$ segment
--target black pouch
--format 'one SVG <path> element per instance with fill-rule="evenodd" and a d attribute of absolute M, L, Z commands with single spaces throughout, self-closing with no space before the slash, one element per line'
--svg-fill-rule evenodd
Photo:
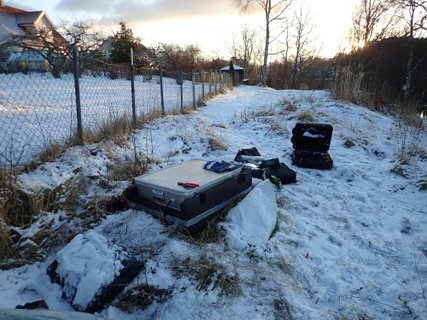
<path fill-rule="evenodd" d="M 235 157 L 234 161 L 241 162 L 243 162 L 244 161 L 242 157 L 242 156 L 246 156 L 261 157 L 261 155 L 255 146 L 252 148 L 242 149 L 238 151 L 238 152 Z"/>
<path fill-rule="evenodd" d="M 267 169 L 267 174 L 269 174 L 278 178 L 279 178 L 282 184 L 288 184 L 295 183 L 296 181 L 296 176 L 297 176 L 295 171 L 289 168 L 289 167 L 282 163 L 277 167 Z"/>

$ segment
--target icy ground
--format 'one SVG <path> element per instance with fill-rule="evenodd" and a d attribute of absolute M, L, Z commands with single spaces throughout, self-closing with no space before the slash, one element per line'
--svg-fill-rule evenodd
<path fill-rule="evenodd" d="M 226 216 L 223 222 L 219 223 L 215 241 L 196 240 L 175 232 L 144 212 L 129 210 L 106 212 L 99 221 L 92 221 L 91 227 L 125 251 L 145 260 L 146 268 L 126 290 L 130 292 L 142 284 L 156 289 L 149 303 L 124 307 L 115 302 L 98 315 L 109 319 L 427 319 L 427 139 L 426 130 L 410 128 L 391 117 L 343 102 L 333 100 L 329 93 L 321 91 L 278 91 L 257 87 L 241 87 L 210 100 L 207 106 L 191 114 L 168 116 L 158 119 L 135 133 L 128 143 L 106 143 L 70 149 L 60 159 L 43 165 L 33 172 L 18 177 L 22 188 L 35 193 L 43 189 L 54 189 L 77 174 L 90 179 L 79 187 L 81 201 L 121 194 L 128 181 L 110 181 L 111 171 L 119 162 L 132 157 L 136 148 L 138 154 L 156 161 L 149 169 L 154 170 L 194 158 L 232 160 L 240 148 L 255 146 L 265 158 L 277 157 L 297 172 L 297 183 L 283 186 L 278 192 L 264 186 L 255 190 L 259 195 L 249 194 L 234 210 L 237 217 Z M 19 304 L 41 299 L 46 301 L 50 309 L 70 311 L 71 307 L 61 296 L 60 286 L 51 283 L 46 274 L 47 267 L 56 256 L 52 249 L 42 261 L 15 269 L 0 272 L 0 308 L 13 308 Z M 334 130 L 330 151 L 335 166 L 329 172 L 291 166 L 291 130 L 300 119 L 333 124 Z M 62 210 L 44 215 L 23 233 L 35 234 L 42 224 L 50 224 L 53 233 L 73 229 L 85 233 L 85 228 Z M 278 219 L 274 229 L 257 223 L 256 216 L 261 214 L 259 221 L 271 226 L 271 218 Z M 250 243 L 251 237 L 238 235 L 243 229 L 246 235 L 260 235 L 255 245 Z M 78 206 L 74 217 L 85 211 Z M 246 211 L 250 223 L 242 219 Z M 140 292 L 139 301 L 148 297 Z M 66 244 L 59 241 L 57 250 Z"/>

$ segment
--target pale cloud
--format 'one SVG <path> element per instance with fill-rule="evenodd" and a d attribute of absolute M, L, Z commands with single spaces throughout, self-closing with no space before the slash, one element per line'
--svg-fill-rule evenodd
<path fill-rule="evenodd" d="M 122 20 L 134 22 L 150 22 L 154 21 L 208 16 L 210 17 L 230 14 L 233 10 L 232 0 L 172 0 L 114 0 L 110 1 L 98 0 L 61 0 L 56 7 L 58 10 L 87 13 L 92 13 L 102 17 L 103 20 Z"/>
<path fill-rule="evenodd" d="M 114 3 L 120 1 L 108 1 L 106 4 L 106 1 L 102 0 L 62 0 L 56 5 L 56 9 L 60 11 L 83 12 L 89 12 L 101 14 L 105 13 L 105 9 L 109 9 Z"/>

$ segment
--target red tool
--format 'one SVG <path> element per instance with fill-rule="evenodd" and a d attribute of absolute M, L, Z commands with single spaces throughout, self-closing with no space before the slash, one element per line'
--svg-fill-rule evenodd
<path fill-rule="evenodd" d="M 191 189 L 199 187 L 200 185 L 195 183 L 187 182 L 178 182 L 177 184 L 181 186 L 182 186 L 187 189 Z"/>

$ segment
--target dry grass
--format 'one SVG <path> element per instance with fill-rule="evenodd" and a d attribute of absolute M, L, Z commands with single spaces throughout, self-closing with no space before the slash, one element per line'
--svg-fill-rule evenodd
<path fill-rule="evenodd" d="M 130 181 L 136 177 L 142 175 L 147 171 L 149 162 L 138 161 L 130 160 L 125 161 L 120 161 L 115 163 L 114 166 L 110 167 L 107 174 L 107 178 L 115 181 Z"/>
<path fill-rule="evenodd" d="M 38 157 L 40 162 L 43 163 L 51 161 L 56 158 L 60 156 L 64 150 L 64 148 L 60 145 L 55 143 L 48 146 L 40 153 Z"/>
<path fill-rule="evenodd" d="M 280 135 L 287 136 L 290 134 L 289 130 L 287 126 L 287 120 L 275 117 L 271 120 L 270 126 L 271 124 L 270 129 Z"/>
<path fill-rule="evenodd" d="M 215 135 L 212 135 L 208 137 L 208 148 L 210 151 L 221 150 L 228 150 L 228 146 L 220 137 Z"/>
<path fill-rule="evenodd" d="M 208 153 L 209 151 L 224 150 L 228 150 L 228 146 L 227 144 L 222 137 L 216 134 L 211 128 L 208 127 L 207 126 L 205 130 L 207 135 L 208 149 Z"/>
<path fill-rule="evenodd" d="M 293 319 L 291 311 L 291 306 L 287 300 L 283 297 L 278 298 L 273 300 L 273 304 L 276 314 L 276 319 L 282 319 L 291 320 Z"/>
<path fill-rule="evenodd" d="M 305 111 L 298 115 L 297 119 L 301 122 L 315 122 L 315 118 L 313 114 L 312 113 L 308 111 Z"/>
<path fill-rule="evenodd" d="M 362 100 L 362 92 L 361 87 L 364 74 L 361 66 L 353 67 L 349 66 L 345 66 L 340 68 L 336 71 L 335 82 L 333 93 L 335 98 L 337 99 L 350 101 L 356 103 L 360 103 Z"/>
<path fill-rule="evenodd" d="M 347 148 L 351 148 L 355 146 L 355 142 L 351 139 L 350 138 L 346 138 L 344 144 L 345 147 Z"/>
<path fill-rule="evenodd" d="M 115 138 L 116 137 L 121 137 L 125 139 L 128 133 L 132 131 L 133 127 L 132 122 L 127 116 L 122 116 L 113 121 L 102 124 L 97 131 L 88 130 L 84 132 L 84 142 L 89 144 Z"/>
<path fill-rule="evenodd" d="M 15 250 L 8 228 L 8 227 L 1 216 L 0 217 L 0 261 L 5 260 L 12 256 L 14 254 Z"/>
<path fill-rule="evenodd" d="M 427 154 L 424 144 L 425 142 L 423 137 L 425 136 L 425 132 L 421 122 L 416 118 L 412 116 L 405 115 L 397 118 L 396 139 L 397 144 L 396 147 L 396 156 L 400 164 L 405 165 L 411 164 L 415 162 L 419 158 L 424 158 Z"/>
<path fill-rule="evenodd" d="M 417 184 L 418 184 L 418 187 L 420 191 L 427 191 L 427 175 L 426 175 L 420 179 L 419 180 Z"/>
<path fill-rule="evenodd" d="M 75 177 L 66 183 L 66 185 L 62 188 L 64 193 L 65 199 L 63 203 L 63 208 L 66 212 L 73 213 L 75 212 L 81 201 L 79 196 L 84 193 L 84 190 L 86 190 L 89 183 L 89 178 L 85 177 L 80 171 Z"/>
<path fill-rule="evenodd" d="M 282 101 L 283 111 L 287 113 L 292 112 L 298 111 L 297 110 L 297 102 L 293 100 L 289 100 L 286 98 Z"/>
<path fill-rule="evenodd" d="M 141 284 L 133 287 L 129 289 L 123 294 L 119 297 L 118 301 L 113 305 L 125 312 L 131 312 L 136 309 L 141 310 L 145 309 L 154 302 L 161 303 L 165 302 L 171 295 L 172 291 L 168 289 L 163 289 L 145 284 Z"/>
<path fill-rule="evenodd" d="M 210 289 L 217 288 L 219 289 L 221 295 L 238 296 L 242 293 L 240 285 L 240 277 L 238 273 L 229 273 L 224 266 L 214 261 L 213 258 L 203 256 L 198 259 L 192 259 L 189 257 L 183 260 L 174 260 L 171 265 L 172 271 L 175 275 L 180 276 L 183 274 L 187 275 L 197 283 L 196 288 L 200 291 L 206 291 Z"/>

